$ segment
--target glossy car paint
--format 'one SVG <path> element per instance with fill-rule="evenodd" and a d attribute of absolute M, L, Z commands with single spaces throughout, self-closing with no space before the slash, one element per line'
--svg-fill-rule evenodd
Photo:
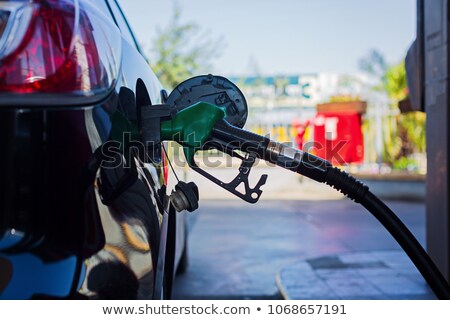
<path fill-rule="evenodd" d="M 162 283 L 161 279 L 157 280 L 155 271 L 160 245 L 168 240 L 161 236 L 160 228 L 164 218 L 164 183 L 162 163 L 145 164 L 135 157 L 138 168 L 138 179 L 108 206 L 101 202 L 102 183 L 116 184 L 126 171 L 123 167 L 102 167 L 94 173 L 95 180 L 90 179 L 88 167 L 95 150 L 107 141 L 112 126 L 110 115 L 117 111 L 132 118 L 136 111 L 133 105 L 121 103 L 119 95 L 121 88 L 125 87 L 135 91 L 136 79 L 143 79 L 153 104 L 160 103 L 161 85 L 134 43 L 122 32 L 121 56 L 121 66 L 114 90 L 106 98 L 96 104 L 65 107 L 61 100 L 61 108 L 45 108 L 46 101 L 43 97 L 39 108 L 24 108 L 14 104 L 0 109 L 0 145 L 2 149 L 0 160 L 1 179 L 0 190 L 2 216 L 0 246 L 0 268 L 17 270 L 24 265 L 24 261 L 33 261 L 35 267 L 43 266 L 40 281 L 32 277 L 28 282 L 33 286 L 7 297 L 21 299 L 41 296 L 127 299 L 152 299 L 155 291 L 162 292 L 162 288 L 155 288 L 155 283 Z M 91 3 L 108 18 L 113 29 L 121 16 L 111 16 L 112 6 L 117 6 L 116 2 L 111 0 L 107 2 L 82 0 Z M 13 278 L 6 278 L 1 281 L 12 284 Z M 184 231 L 184 224 L 179 224 L 180 233 Z M 183 248 L 183 244 L 177 244 L 178 252 Z M 25 285 L 17 283 L 15 289 Z"/>

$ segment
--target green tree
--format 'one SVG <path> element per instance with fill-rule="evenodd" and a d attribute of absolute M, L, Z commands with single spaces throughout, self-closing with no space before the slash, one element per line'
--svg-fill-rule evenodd
<path fill-rule="evenodd" d="M 387 67 L 383 76 L 383 83 L 384 89 L 393 103 L 398 106 L 398 102 L 408 97 L 408 90 L 406 77 L 406 73 L 404 61 L 397 64 Z"/>
<path fill-rule="evenodd" d="M 154 42 L 153 52 L 154 62 L 150 63 L 152 68 L 166 89 L 170 90 L 183 81 L 196 74 L 209 72 L 211 65 L 211 60 L 218 57 L 219 47 L 223 43 L 221 39 L 212 40 L 207 34 L 207 32 L 202 31 L 199 25 L 193 22 L 183 23 L 181 20 L 181 8 L 175 7 L 173 15 L 168 25 L 163 29 L 158 31 L 156 40 Z"/>
<path fill-rule="evenodd" d="M 425 152 L 426 146 L 425 142 L 426 138 L 425 134 L 426 130 L 425 124 L 426 118 L 425 114 L 421 112 L 407 112 L 409 113 L 399 114 L 395 117 L 386 117 L 383 122 L 384 142 L 384 147 L 383 160 L 391 164 L 395 167 L 404 168 L 406 164 L 412 164 L 411 155 L 418 152 L 421 153 Z M 373 88 L 374 90 L 386 93 L 391 102 L 391 109 L 398 111 L 398 103 L 402 100 L 408 97 L 408 91 L 404 61 L 394 65 L 388 65 L 385 61 L 383 55 L 376 50 L 372 50 L 367 57 L 363 58 L 360 62 L 360 68 L 378 80 L 378 82 Z"/>

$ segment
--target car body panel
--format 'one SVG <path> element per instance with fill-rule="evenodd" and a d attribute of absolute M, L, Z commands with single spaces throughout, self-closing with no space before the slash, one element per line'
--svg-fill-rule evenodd
<path fill-rule="evenodd" d="M 24 245 L 14 246 L 15 254 L 26 253 L 38 258 L 50 267 L 60 264 L 64 261 L 77 261 L 72 276 L 60 275 L 72 284 L 54 296 L 63 297 L 81 297 L 107 299 L 150 299 L 154 297 L 155 283 L 164 283 L 155 279 L 155 266 L 163 257 L 158 255 L 160 244 L 168 240 L 160 235 L 167 203 L 162 159 L 156 159 L 151 163 L 143 163 L 139 157 L 132 158 L 136 165 L 138 178 L 111 203 L 105 205 L 102 200 L 102 187 L 107 182 L 115 186 L 127 172 L 127 168 L 102 166 L 89 173 L 94 152 L 109 139 L 113 124 L 110 116 L 118 111 L 135 122 L 136 106 L 120 100 L 121 89 L 127 88 L 135 93 L 137 80 L 141 79 L 147 87 L 152 104 L 161 103 L 160 92 L 163 88 L 136 45 L 122 35 L 120 72 L 112 92 L 96 105 L 85 105 L 65 107 L 61 98 L 61 107 L 46 108 L 44 98 L 41 104 L 42 108 L 23 107 L 18 104 L 0 109 L 0 143 L 2 150 L 0 161 L 3 178 L 0 182 L 0 195 L 2 207 L 2 226 L 7 225 L 11 215 L 15 219 L 22 216 L 40 232 L 30 236 L 25 232 L 23 238 L 17 240 Z M 11 249 L 2 248 L 6 238 L 17 230 L 1 228 L 5 236 L 0 233 L 0 257 L 3 266 L 10 266 Z M 95 2 L 95 6 L 104 10 L 117 2 L 103 0 Z M 37 289 L 33 297 L 52 296 L 56 291 Z M 177 246 L 177 252 L 183 249 L 184 234 Z M 110 12 L 102 12 L 107 16 L 116 23 Z M 22 199 L 20 208 L 16 208 L 18 199 Z M 183 214 L 176 217 L 183 224 Z M 45 280 L 56 283 L 58 278 Z"/>

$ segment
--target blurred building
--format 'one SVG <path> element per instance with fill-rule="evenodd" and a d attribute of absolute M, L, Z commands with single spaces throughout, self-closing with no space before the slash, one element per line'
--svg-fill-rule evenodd
<path fill-rule="evenodd" d="M 270 135 L 274 140 L 300 145 L 313 141 L 313 132 L 317 111 L 317 105 L 329 101 L 334 96 L 346 96 L 356 98 L 368 96 L 370 85 L 367 78 L 364 74 L 348 74 L 319 73 L 311 74 L 264 76 L 229 77 L 244 92 L 249 108 L 249 117 L 247 123 L 247 128 L 259 134 Z"/>

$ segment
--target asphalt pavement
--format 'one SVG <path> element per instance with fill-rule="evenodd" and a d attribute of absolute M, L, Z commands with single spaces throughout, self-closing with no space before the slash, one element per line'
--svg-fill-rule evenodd
<path fill-rule="evenodd" d="M 259 202 L 250 204 L 243 201 L 191 170 L 185 171 L 177 170 L 180 179 L 198 183 L 200 194 L 200 207 L 196 212 L 189 214 L 189 266 L 185 274 L 177 276 L 175 283 L 174 299 L 272 299 L 295 298 L 295 294 L 287 294 L 279 280 L 283 278 L 283 274 L 289 274 L 289 278 L 300 281 L 304 275 L 294 270 L 303 269 L 302 263 L 324 259 L 352 259 L 351 255 L 366 257 L 372 253 L 378 252 L 380 257 L 396 257 L 402 261 L 402 269 L 415 270 L 414 266 L 407 258 L 403 259 L 400 247 L 376 219 L 362 207 L 345 198 L 336 191 L 325 185 L 298 176 L 286 170 L 261 165 L 252 169 L 251 184 L 255 184 L 261 174 L 268 174 L 268 179 Z M 425 207 L 423 202 L 390 201 L 387 203 L 423 245 L 425 240 Z M 237 168 L 217 168 L 207 168 L 210 173 L 226 182 L 231 181 L 237 172 Z"/>
<path fill-rule="evenodd" d="M 322 200 L 318 201 L 302 200 L 261 201 L 254 205 L 235 200 L 203 200 L 198 211 L 189 215 L 189 266 L 186 274 L 176 277 L 174 298 L 179 299 L 278 299 L 282 297 L 276 284 L 277 275 L 283 270 L 306 260 L 325 256 L 372 251 L 400 250 L 399 246 L 377 221 L 363 208 L 349 200 Z M 424 203 L 412 203 L 391 201 L 387 202 L 423 245 L 424 239 Z M 406 262 L 409 266 L 413 268 L 412 263 Z M 303 277 L 300 272 L 297 277 Z"/>

